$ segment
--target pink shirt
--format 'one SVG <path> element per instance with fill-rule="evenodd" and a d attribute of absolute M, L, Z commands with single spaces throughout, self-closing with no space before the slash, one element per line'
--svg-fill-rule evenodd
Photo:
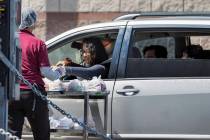
<path fill-rule="evenodd" d="M 47 50 L 46 46 L 43 41 L 34 36 L 31 32 L 24 30 L 23 30 L 19 32 L 20 46 L 22 50 L 22 64 L 21 66 L 22 74 L 26 80 L 33 84 L 35 83 L 41 87 L 42 88 L 44 88 L 44 83 L 42 79 L 43 78 L 40 71 L 40 67 L 46 66 L 50 66 Z M 20 87 L 20 89 L 30 89 L 28 86 L 21 82 Z"/>

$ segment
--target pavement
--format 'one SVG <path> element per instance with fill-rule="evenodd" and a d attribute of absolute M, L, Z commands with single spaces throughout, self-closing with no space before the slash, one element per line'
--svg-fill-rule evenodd
<path fill-rule="evenodd" d="M 51 136 L 50 140 L 84 140 L 83 136 L 61 136 L 51 135 Z M 23 135 L 22 139 L 27 140 L 33 140 L 33 136 L 31 135 Z M 103 140 L 101 138 L 93 137 L 88 137 L 88 140 Z"/>

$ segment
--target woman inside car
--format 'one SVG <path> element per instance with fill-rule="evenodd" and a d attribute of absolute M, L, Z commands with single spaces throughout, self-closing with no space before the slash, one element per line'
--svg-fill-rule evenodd
<path fill-rule="evenodd" d="M 108 57 L 102 44 L 99 38 L 85 38 L 80 45 L 81 45 L 81 57 L 82 61 L 80 65 L 77 64 L 75 67 L 75 64 L 68 58 L 67 58 L 63 61 L 63 65 L 62 66 L 65 66 L 65 76 L 64 80 L 69 80 L 73 78 L 74 79 L 73 77 L 77 78 L 79 77 L 85 79 L 92 79 L 93 76 L 99 76 L 101 75 L 103 79 L 105 77 L 107 72 L 106 71 L 105 66 L 101 65 L 100 63 L 108 59 Z M 61 66 L 61 62 L 57 63 L 57 66 Z M 67 64 L 69 65 L 64 65 Z"/>

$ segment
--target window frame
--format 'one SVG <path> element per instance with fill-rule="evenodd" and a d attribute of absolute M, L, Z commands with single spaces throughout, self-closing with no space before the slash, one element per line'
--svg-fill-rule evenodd
<path fill-rule="evenodd" d="M 117 27 L 112 27 L 96 28 L 87 30 L 83 30 L 79 32 L 67 35 L 66 37 L 60 38 L 56 40 L 52 43 L 48 45 L 48 53 L 50 53 L 54 51 L 55 50 L 60 48 L 66 44 L 67 44 L 76 40 L 90 36 L 98 35 L 100 34 L 113 33 L 117 33 L 117 37 L 116 39 L 111 62 L 108 77 L 108 79 L 115 79 L 116 77 L 116 70 L 118 65 L 115 64 L 118 64 L 119 56 L 120 51 L 119 50 L 121 47 L 121 43 L 123 39 L 124 34 L 125 26 L 119 26 Z"/>
<path fill-rule="evenodd" d="M 139 28 L 138 26 L 132 27 L 133 26 L 128 26 L 128 29 L 127 27 L 125 37 L 123 41 L 123 45 L 120 56 L 120 60 L 119 65 L 117 78 L 120 79 L 132 79 L 134 78 L 126 78 L 126 71 L 128 55 L 128 51 L 130 46 L 132 42 L 133 37 L 132 36 L 134 31 L 137 30 L 143 32 L 141 33 L 154 32 L 152 33 L 159 32 L 195 32 L 206 33 L 210 35 L 210 29 L 202 28 L 190 28 L 192 27 L 186 28 L 177 28 L 173 27 L 169 28 L 170 27 L 164 28 L 141 28 L 143 27 Z M 136 78 L 133 79 L 139 78 L 141 78 L 145 79 L 145 77 L 136 77 Z M 196 78 L 196 77 L 184 77 L 187 78 Z M 146 77 L 150 79 L 154 77 Z M 167 78 L 165 77 L 158 77 L 161 78 Z M 198 77 L 197 78 L 201 78 L 202 77 Z M 182 77 L 181 78 L 185 78 L 183 77 Z M 126 37 L 127 35 L 127 39 Z M 169 76 L 168 78 L 170 78 Z M 173 76 L 172 78 L 174 78 Z M 181 77 L 177 77 L 179 78 Z"/>

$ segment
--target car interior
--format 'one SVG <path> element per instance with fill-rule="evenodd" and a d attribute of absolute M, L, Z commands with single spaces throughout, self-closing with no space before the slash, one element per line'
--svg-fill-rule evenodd
<path fill-rule="evenodd" d="M 103 33 L 92 35 L 88 35 L 72 40 L 69 43 L 68 40 L 65 44 L 61 43 L 63 44 L 58 48 L 49 53 L 49 57 L 51 61 L 51 64 L 56 65 L 56 63 L 65 59 L 70 59 L 73 63 L 74 64 L 78 64 L 82 66 L 82 55 L 81 53 L 82 47 L 84 40 L 92 40 L 93 42 L 97 40 L 99 41 L 100 39 L 100 43 L 98 44 L 102 44 L 106 54 L 107 58 L 101 62 L 95 64 L 100 64 L 105 66 L 106 70 L 106 73 L 104 77 L 102 78 L 107 78 L 108 76 L 110 66 L 112 58 L 112 55 L 115 43 L 117 37 L 117 33 L 116 32 L 110 33 Z M 97 54 L 99 57 L 105 54 L 100 54 L 102 53 L 101 51 L 97 51 L 97 48 L 96 50 Z M 77 65 L 70 65 L 73 66 L 79 66 Z M 95 47 L 99 47 L 101 46 L 97 46 Z"/>
<path fill-rule="evenodd" d="M 210 42 L 209 38 L 210 34 L 208 33 L 192 32 L 171 32 L 149 33 L 135 32 L 133 37 L 130 46 L 125 77 L 129 78 L 142 77 L 199 77 L 210 76 L 210 61 L 207 59 L 210 59 Z M 145 58 L 144 55 L 143 50 L 147 47 L 153 45 L 160 45 L 166 48 L 167 52 L 167 58 Z M 138 52 L 138 55 L 134 54 L 133 51 Z M 183 57 L 184 53 L 186 53 L 187 57 Z M 134 69 L 132 69 L 133 66 L 138 66 Z"/>

